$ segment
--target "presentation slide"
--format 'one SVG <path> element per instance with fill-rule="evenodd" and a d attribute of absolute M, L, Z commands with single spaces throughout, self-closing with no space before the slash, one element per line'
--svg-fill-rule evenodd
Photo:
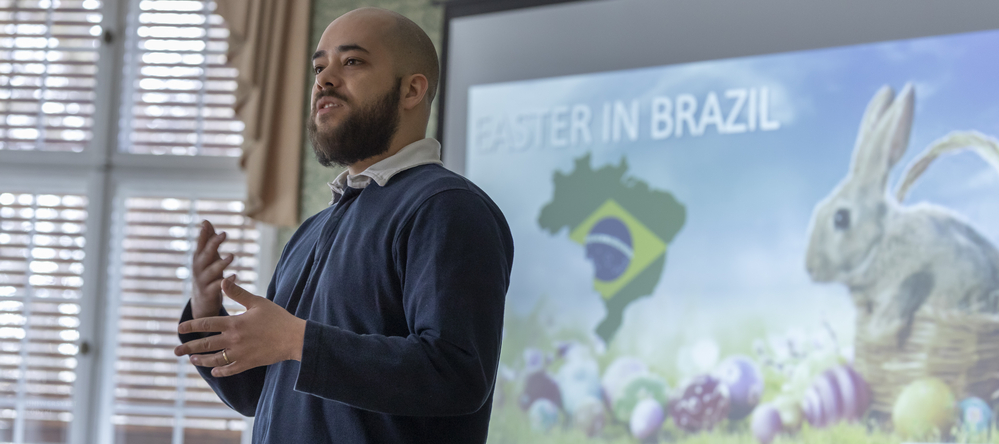
<path fill-rule="evenodd" d="M 494 199 L 509 221 L 517 245 L 489 438 L 491 443 L 828 443 L 991 442 L 996 433 L 993 410 L 999 395 L 999 99 L 999 30 L 853 46 L 475 86 L 468 90 L 465 173 Z"/>

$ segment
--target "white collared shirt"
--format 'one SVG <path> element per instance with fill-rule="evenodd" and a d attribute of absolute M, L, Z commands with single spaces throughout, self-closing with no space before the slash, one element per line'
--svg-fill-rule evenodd
<path fill-rule="evenodd" d="M 385 186 L 392 177 L 400 172 L 420 165 L 433 164 L 443 165 L 440 159 L 441 144 L 433 138 L 426 138 L 407 145 L 395 154 L 372 165 L 357 175 L 350 175 L 349 170 L 345 170 L 332 181 L 327 184 L 332 192 L 332 199 L 330 205 L 335 204 L 342 196 L 346 187 L 358 189 L 364 188 L 373 180 L 380 186 Z"/>

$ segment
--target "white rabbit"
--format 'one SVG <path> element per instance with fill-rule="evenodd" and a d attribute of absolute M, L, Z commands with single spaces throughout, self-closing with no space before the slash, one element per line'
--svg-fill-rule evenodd
<path fill-rule="evenodd" d="M 812 218 L 806 260 L 807 271 L 815 282 L 840 282 L 848 287 L 858 310 L 857 337 L 875 341 L 896 340 L 901 349 L 910 334 L 915 313 L 920 310 L 979 312 L 996 312 L 999 307 L 999 251 L 982 235 L 953 212 L 941 207 L 923 203 L 904 207 L 888 193 L 887 184 L 890 171 L 906 151 L 913 118 L 914 92 L 912 85 L 906 85 L 896 99 L 891 87 L 882 87 L 871 100 L 863 117 L 848 174 L 828 196 L 816 206 Z"/>

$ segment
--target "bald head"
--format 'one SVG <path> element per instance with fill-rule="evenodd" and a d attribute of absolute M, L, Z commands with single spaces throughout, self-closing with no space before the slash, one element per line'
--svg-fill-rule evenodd
<path fill-rule="evenodd" d="M 427 78 L 428 86 L 425 100 L 428 107 L 434 99 L 438 85 L 440 72 L 438 56 L 433 43 L 427 34 L 414 22 L 408 18 L 396 12 L 378 8 L 367 7 L 354 10 L 342 15 L 329 25 L 331 26 L 342 20 L 362 20 L 375 27 L 374 31 L 382 37 L 384 43 L 392 54 L 397 75 L 402 76 L 414 74 L 422 74 Z"/>

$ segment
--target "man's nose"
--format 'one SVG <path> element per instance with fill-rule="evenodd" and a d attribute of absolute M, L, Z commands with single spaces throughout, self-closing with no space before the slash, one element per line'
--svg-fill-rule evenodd
<path fill-rule="evenodd" d="M 340 85 L 340 80 L 335 74 L 334 70 L 326 68 L 322 71 L 316 75 L 316 85 L 318 89 L 322 90 L 327 89 L 331 89 L 335 88 Z"/>

